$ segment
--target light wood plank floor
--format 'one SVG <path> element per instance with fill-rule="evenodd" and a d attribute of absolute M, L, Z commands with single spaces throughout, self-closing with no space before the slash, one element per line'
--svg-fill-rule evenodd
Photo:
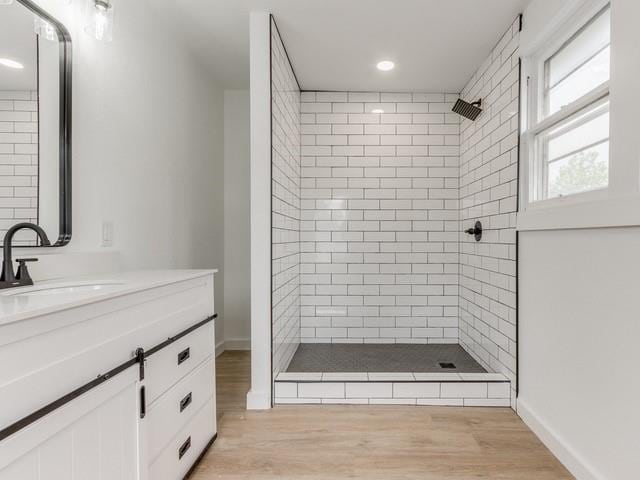
<path fill-rule="evenodd" d="M 192 480 L 236 479 L 300 479 L 309 480 L 348 479 L 389 480 L 404 479 L 439 480 L 499 479 L 506 480 L 556 480 L 573 478 L 510 409 L 498 408 L 336 406 L 311 406 L 277 407 L 268 411 L 245 411 L 245 395 L 249 387 L 250 361 L 248 352 L 226 352 L 218 358 L 217 369 L 219 436 L 192 476 Z"/>

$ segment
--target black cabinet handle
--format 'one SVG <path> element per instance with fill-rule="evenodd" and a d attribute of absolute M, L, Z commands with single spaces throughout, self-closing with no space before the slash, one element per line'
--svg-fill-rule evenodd
<path fill-rule="evenodd" d="M 184 411 L 192 402 L 192 392 L 189 392 L 180 402 L 180 412 Z"/>
<path fill-rule="evenodd" d="M 179 353 L 177 358 L 178 360 L 178 365 L 182 364 L 185 361 L 190 358 L 190 349 L 189 347 Z"/>
<path fill-rule="evenodd" d="M 141 419 L 145 418 L 146 414 L 146 397 L 145 386 L 140 387 L 140 417 Z"/>
<path fill-rule="evenodd" d="M 180 459 L 185 455 L 190 448 L 191 444 L 191 437 L 189 436 L 186 441 L 182 444 L 178 451 L 179 460 Z"/>

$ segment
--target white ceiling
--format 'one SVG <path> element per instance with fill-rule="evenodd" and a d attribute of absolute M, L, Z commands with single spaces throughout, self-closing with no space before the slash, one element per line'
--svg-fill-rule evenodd
<path fill-rule="evenodd" d="M 0 90 L 35 90 L 37 85 L 37 58 L 36 47 L 37 37 L 34 30 L 34 15 L 19 3 L 15 2 L 10 5 L 0 6 L 0 58 L 7 58 L 22 63 L 25 68 L 21 70 L 13 69 L 0 65 Z"/>
<path fill-rule="evenodd" d="M 517 15 L 522 12 L 529 0 L 180 0 L 156 0 L 152 3 L 174 23 L 182 36 L 225 88 L 247 88 L 249 83 L 249 11 L 268 11 L 274 15 L 303 89 L 459 92 Z M 384 75 L 375 69 L 376 61 L 389 58 L 397 63 L 397 69 Z"/>

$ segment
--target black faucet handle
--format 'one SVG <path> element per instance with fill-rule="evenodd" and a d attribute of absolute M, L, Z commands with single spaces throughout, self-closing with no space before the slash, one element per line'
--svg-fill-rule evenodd
<path fill-rule="evenodd" d="M 468 229 L 464 231 L 466 234 L 472 235 L 474 236 L 476 241 L 480 241 L 482 237 L 483 230 L 482 225 L 480 221 L 476 221 L 474 227 Z"/>
<path fill-rule="evenodd" d="M 33 281 L 30 276 L 27 266 L 27 262 L 37 262 L 39 258 L 21 258 L 16 260 L 19 265 L 18 270 L 16 276 L 16 280 L 20 281 L 21 285 L 32 285 Z"/>

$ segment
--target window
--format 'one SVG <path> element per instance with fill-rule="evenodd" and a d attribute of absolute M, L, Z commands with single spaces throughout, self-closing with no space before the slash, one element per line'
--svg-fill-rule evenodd
<path fill-rule="evenodd" d="M 610 72 L 610 8 L 608 7 L 583 28 L 544 63 L 545 83 L 544 94 L 545 116 L 555 113 L 609 80 Z"/>
<path fill-rule="evenodd" d="M 570 196 L 607 189 L 609 182 L 609 97 L 608 83 L 610 75 L 610 8 L 608 4 L 581 25 L 577 25 L 571 36 L 545 50 L 530 62 L 528 79 L 528 120 L 523 136 L 523 151 L 528 164 L 527 205 L 542 201 L 547 205 Z"/>
<path fill-rule="evenodd" d="M 542 190 L 534 193 L 534 200 L 559 197 L 599 189 L 606 188 L 608 184 L 609 152 L 609 101 L 605 99 L 578 112 L 567 119 L 543 131 L 536 136 L 536 155 L 540 160 L 539 164 L 541 171 L 539 186 Z"/>

